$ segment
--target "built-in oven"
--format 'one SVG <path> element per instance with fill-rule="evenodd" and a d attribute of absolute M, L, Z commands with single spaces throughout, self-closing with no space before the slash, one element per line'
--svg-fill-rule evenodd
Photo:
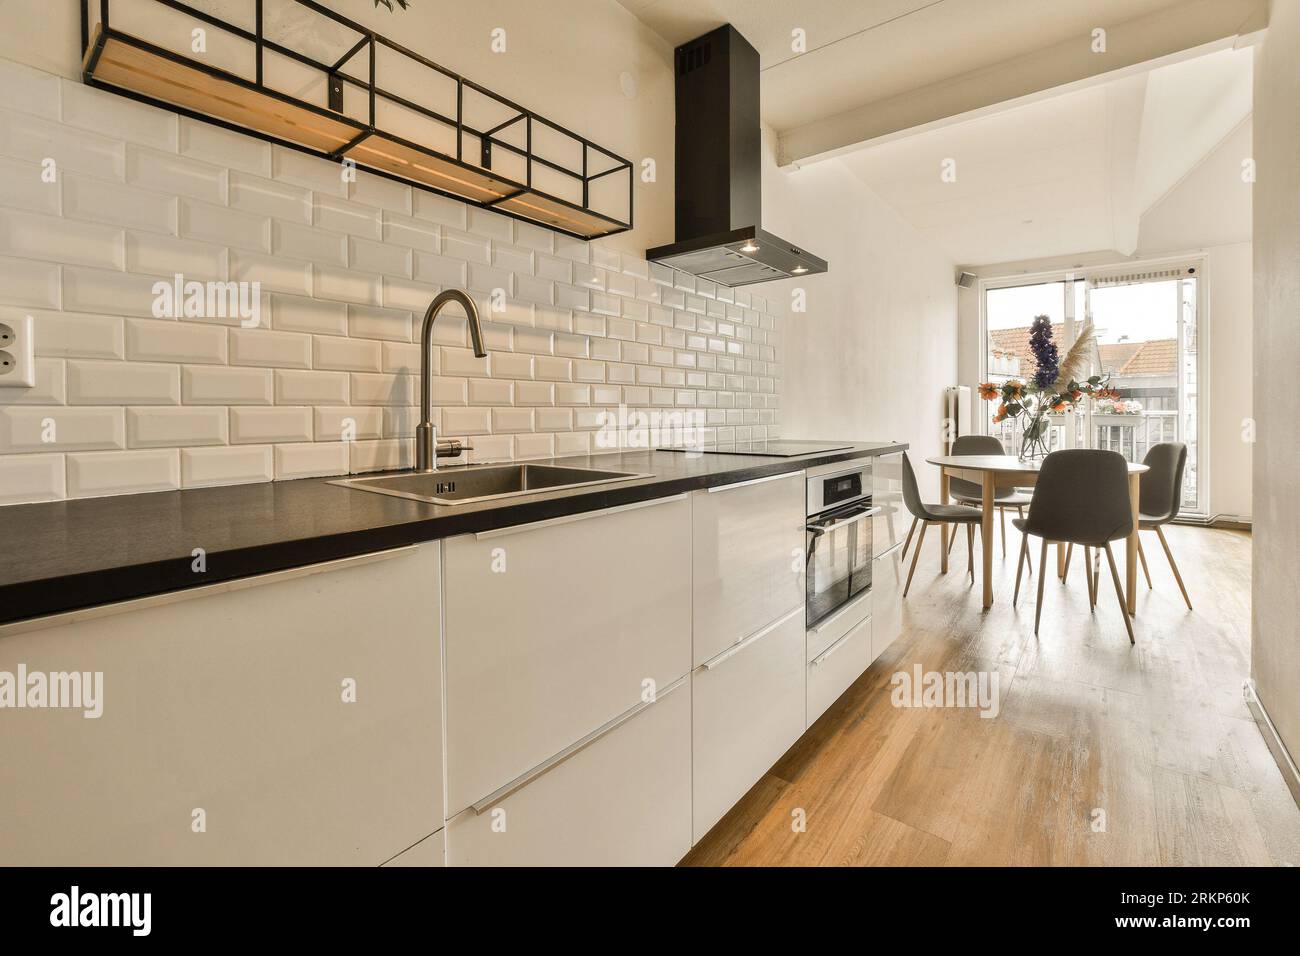
<path fill-rule="evenodd" d="M 821 468 L 809 473 L 807 480 L 806 563 L 806 625 L 811 628 L 871 588 L 872 550 L 872 517 L 879 509 L 871 504 L 871 461 L 867 459 L 831 468 Z"/>

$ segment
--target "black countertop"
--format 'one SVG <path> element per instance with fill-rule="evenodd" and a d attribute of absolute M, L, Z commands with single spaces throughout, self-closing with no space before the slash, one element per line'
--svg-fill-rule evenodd
<path fill-rule="evenodd" d="M 841 461 L 902 451 L 906 443 L 857 443 L 837 451 L 788 458 L 647 451 L 614 453 L 530 462 L 646 473 L 653 477 L 455 506 L 437 505 L 329 484 L 338 478 L 306 479 L 0 507 L 4 530 L 0 537 L 0 624 L 296 567 L 446 537 L 585 512 Z M 206 570 L 193 570 L 195 549 L 202 549 Z"/>

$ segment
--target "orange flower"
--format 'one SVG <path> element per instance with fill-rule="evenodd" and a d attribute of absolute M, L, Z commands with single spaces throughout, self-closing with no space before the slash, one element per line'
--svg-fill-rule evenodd
<path fill-rule="evenodd" d="M 980 383 L 978 386 L 978 392 L 980 397 L 985 400 L 991 400 L 999 397 L 1000 389 L 995 383 Z"/>
<path fill-rule="evenodd" d="M 1051 409 L 1054 412 L 1063 412 L 1067 406 L 1067 401 L 1063 398 L 1058 398 L 1058 400 L 1052 404 Z"/>
<path fill-rule="evenodd" d="M 1007 382 L 1005 387 L 1008 393 L 1008 397 L 1015 399 L 1023 398 L 1024 392 L 1024 384 L 1017 380 L 1012 380 Z"/>

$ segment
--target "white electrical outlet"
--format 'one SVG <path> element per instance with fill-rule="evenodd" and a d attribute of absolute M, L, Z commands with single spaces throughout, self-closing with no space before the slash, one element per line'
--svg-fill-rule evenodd
<path fill-rule="evenodd" d="M 20 387 L 25 388 L 35 387 L 34 320 L 31 314 L 20 318 L 0 318 L 0 388 Z"/>

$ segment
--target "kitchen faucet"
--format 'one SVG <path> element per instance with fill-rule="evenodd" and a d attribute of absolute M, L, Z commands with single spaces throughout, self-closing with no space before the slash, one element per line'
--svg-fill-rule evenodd
<path fill-rule="evenodd" d="M 451 302 L 459 303 L 466 313 L 473 350 L 476 357 L 485 357 L 487 353 L 483 345 L 479 314 L 475 303 L 464 291 L 448 288 L 433 299 L 424 316 L 420 339 L 421 357 L 421 420 L 416 429 L 416 472 L 432 472 L 437 470 L 437 457 L 456 457 L 463 451 L 473 449 L 457 440 L 438 440 L 432 419 L 431 376 L 430 363 L 432 327 L 443 306 Z"/>

